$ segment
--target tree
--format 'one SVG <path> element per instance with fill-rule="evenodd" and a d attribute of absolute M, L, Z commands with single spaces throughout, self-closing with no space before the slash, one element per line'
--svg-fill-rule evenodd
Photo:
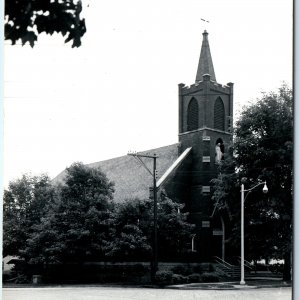
<path fill-rule="evenodd" d="M 63 184 L 58 188 L 56 198 L 42 221 L 34 226 L 34 230 L 27 242 L 27 246 L 23 254 L 33 263 L 55 263 L 78 262 L 101 259 L 103 256 L 103 248 L 107 242 L 109 230 L 109 218 L 112 205 L 112 199 L 114 190 L 113 185 L 101 171 L 84 165 L 81 163 L 75 163 L 66 169 L 66 176 Z"/>
<path fill-rule="evenodd" d="M 118 260 L 148 260 L 152 251 L 153 241 L 153 200 L 149 199 L 144 200 L 136 199 L 129 199 L 123 203 L 118 204 L 114 213 L 111 229 L 111 240 L 107 248 L 107 255 Z M 187 213 L 180 213 L 179 211 L 182 205 L 175 202 L 163 195 L 158 201 L 157 221 L 158 227 L 158 253 L 159 259 L 167 259 L 178 258 L 187 250 L 186 246 L 190 240 L 194 226 L 186 221 L 187 217 Z"/>
<path fill-rule="evenodd" d="M 292 209 L 293 205 L 292 196 L 293 164 L 293 99 L 291 89 L 284 84 L 277 93 L 264 93 L 258 101 L 245 109 L 236 125 L 233 146 L 233 157 L 229 157 L 220 167 L 220 175 L 214 182 L 215 188 L 214 199 L 220 209 L 230 208 L 234 223 L 231 240 L 234 245 L 239 245 L 240 211 L 240 186 L 243 181 L 246 189 L 254 186 L 257 182 L 266 180 L 269 190 L 268 194 L 264 196 L 259 188 L 252 191 L 247 197 L 245 204 L 245 242 L 246 256 L 250 259 L 269 258 L 284 258 L 287 266 L 289 266 L 292 246 Z"/>
<path fill-rule="evenodd" d="M 45 214 L 48 206 L 52 203 L 54 196 L 54 191 L 51 185 L 50 178 L 46 175 L 34 176 L 24 175 L 20 179 L 10 182 L 8 189 L 4 191 L 3 206 L 3 253 L 4 257 L 7 255 L 13 255 L 20 256 L 28 238 L 32 232 L 32 226 L 37 223 L 39 223 Z"/>
<path fill-rule="evenodd" d="M 60 33 L 66 37 L 65 42 L 72 41 L 72 47 L 79 47 L 81 44 L 81 38 L 86 31 L 85 24 L 85 20 L 80 17 L 82 9 L 82 5 L 80 0 L 66 0 L 62 1 L 58 0 L 5 0 L 5 40 L 11 40 L 13 46 L 20 38 L 23 46 L 28 42 L 33 47 L 40 33 L 44 32 L 51 35 L 55 32 Z"/>
<path fill-rule="evenodd" d="M 110 232 L 110 241 L 107 245 L 105 252 L 107 256 L 113 260 L 126 261 L 131 260 L 140 261 L 149 260 L 151 255 L 151 245 L 150 236 L 151 228 L 149 228 L 151 220 L 151 203 L 149 200 L 127 199 L 125 202 L 116 204 L 112 214 Z"/>
<path fill-rule="evenodd" d="M 184 205 L 175 202 L 166 196 L 162 193 L 160 201 L 158 203 L 158 213 L 157 211 L 158 219 L 158 254 L 161 260 L 162 259 L 168 260 L 173 259 L 179 259 L 185 256 L 187 252 L 187 246 L 190 242 L 195 225 L 191 224 L 187 222 L 188 213 L 181 211 Z"/>

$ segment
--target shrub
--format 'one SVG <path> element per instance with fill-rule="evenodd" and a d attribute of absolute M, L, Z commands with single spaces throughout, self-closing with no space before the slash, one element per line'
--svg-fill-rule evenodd
<path fill-rule="evenodd" d="M 213 272 L 205 272 L 207 273 L 203 273 L 201 277 L 203 283 L 204 282 L 217 282 L 219 281 L 219 277 L 217 273 Z"/>
<path fill-rule="evenodd" d="M 214 272 L 215 270 L 215 268 L 213 264 L 209 264 L 209 272 Z"/>
<path fill-rule="evenodd" d="M 188 282 L 191 283 L 196 283 L 201 281 L 201 277 L 200 274 L 196 273 L 192 273 L 194 274 L 190 274 L 188 277 Z"/>
<path fill-rule="evenodd" d="M 199 265 L 193 267 L 193 273 L 200 273 L 200 275 L 203 271 L 203 267 L 199 264 Z"/>
<path fill-rule="evenodd" d="M 187 283 L 187 278 L 185 276 L 178 274 L 173 274 L 172 278 L 173 282 L 173 284 L 180 284 Z"/>
<path fill-rule="evenodd" d="M 268 271 L 268 265 L 260 263 L 256 264 L 256 271 Z"/>
<path fill-rule="evenodd" d="M 184 276 L 191 274 L 192 272 L 190 267 L 188 266 L 187 266 L 180 264 L 181 265 L 176 265 L 176 266 L 172 268 L 172 270 L 175 274 L 186 275 Z"/>
<path fill-rule="evenodd" d="M 14 281 L 14 283 L 19 284 L 30 283 L 30 281 L 26 275 L 24 274 L 22 274 L 18 276 Z"/>
<path fill-rule="evenodd" d="M 155 279 L 156 283 L 160 285 L 167 285 L 172 284 L 172 282 L 173 272 L 169 271 L 158 271 L 157 273 L 156 271 Z"/>
<path fill-rule="evenodd" d="M 131 271 L 135 273 L 141 274 L 146 273 L 149 269 L 147 266 L 143 266 L 145 265 L 138 263 L 140 264 L 136 264 L 132 266 Z"/>
<path fill-rule="evenodd" d="M 284 265 L 279 263 L 275 263 L 277 264 L 273 264 L 269 266 L 269 270 L 274 273 L 276 274 L 277 273 L 283 273 Z"/>

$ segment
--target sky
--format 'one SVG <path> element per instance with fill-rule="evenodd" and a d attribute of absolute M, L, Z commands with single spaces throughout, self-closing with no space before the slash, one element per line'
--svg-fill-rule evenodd
<path fill-rule="evenodd" d="M 9 182 L 29 172 L 34 175 L 46 172 L 52 178 L 74 162 L 90 163 L 125 155 L 130 151 L 142 151 L 172 144 L 178 142 L 178 83 L 190 85 L 195 82 L 203 31 L 207 31 L 217 82 L 223 84 L 234 82 L 234 108 L 236 120 L 244 105 L 259 98 L 262 92 L 276 91 L 284 81 L 292 87 L 293 12 L 291 0 L 153 0 L 149 1 L 133 0 L 112 0 L 108 1 L 82 0 L 87 29 L 80 48 L 74 49 L 59 36 L 40 35 L 36 47 L 13 45 L 5 41 L 4 50 L 4 169 L 3 183 L 6 188 Z"/>

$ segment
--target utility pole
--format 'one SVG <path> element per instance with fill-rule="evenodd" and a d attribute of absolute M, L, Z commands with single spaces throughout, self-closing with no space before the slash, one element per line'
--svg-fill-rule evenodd
<path fill-rule="evenodd" d="M 157 236 L 157 187 L 156 182 L 157 178 L 156 159 L 159 157 L 154 153 L 153 155 L 136 153 L 137 152 L 129 152 L 128 155 L 132 156 L 150 173 L 153 178 L 153 200 L 154 204 L 153 211 L 153 219 L 154 223 L 153 227 L 153 249 L 151 267 L 151 278 L 153 284 L 155 280 L 155 275 L 158 269 L 158 257 Z M 153 159 L 153 171 L 150 170 L 141 158 L 149 158 Z"/>

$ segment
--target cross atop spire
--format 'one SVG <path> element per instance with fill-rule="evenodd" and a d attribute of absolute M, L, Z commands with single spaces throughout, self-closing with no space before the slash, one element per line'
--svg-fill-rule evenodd
<path fill-rule="evenodd" d="M 201 52 L 199 60 L 197 73 L 196 78 L 196 82 L 202 81 L 204 79 L 202 78 L 204 74 L 208 74 L 212 77 L 211 78 L 212 81 L 216 81 L 216 79 L 212 60 L 208 39 L 208 34 L 206 30 L 204 30 L 203 35 L 203 39 L 202 43 Z"/>

